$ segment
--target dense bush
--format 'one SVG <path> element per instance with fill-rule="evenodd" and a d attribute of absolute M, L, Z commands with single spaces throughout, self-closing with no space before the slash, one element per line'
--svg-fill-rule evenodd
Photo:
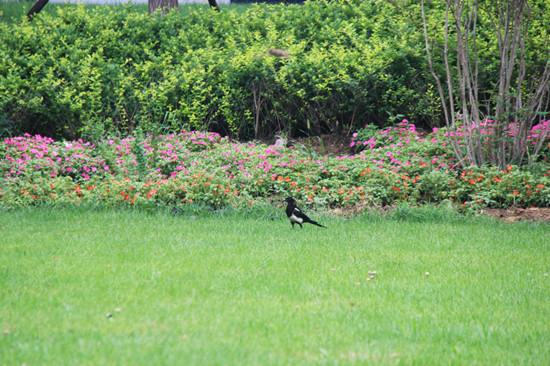
<path fill-rule="evenodd" d="M 492 167 L 460 169 L 440 131 L 427 135 L 418 134 L 414 125 L 404 120 L 398 126 L 378 131 L 363 142 L 355 136 L 350 145 L 367 147 L 356 154 L 320 157 L 302 145 L 289 147 L 251 143 L 236 143 L 215 133 L 185 132 L 163 135 L 144 135 L 138 132 L 135 137 L 105 139 L 94 145 L 83 141 L 55 141 L 49 138 L 28 135 L 4 139 L 0 146 L 0 205 L 8 207 L 44 204 L 74 204 L 121 205 L 150 207 L 201 204 L 217 208 L 226 206 L 241 207 L 250 206 L 270 200 L 281 202 L 289 194 L 306 204 L 324 207 L 381 206 L 404 202 L 413 204 L 450 202 L 469 209 L 485 207 L 532 206 L 550 207 L 550 161 L 544 159 L 527 170 L 512 165 L 503 170 Z M 377 145 L 376 141 L 385 141 L 384 145 Z"/>
<path fill-rule="evenodd" d="M 381 126 L 402 112 L 424 126 L 436 124 L 440 116 L 439 102 L 431 83 L 431 77 L 425 74 L 424 48 L 420 28 L 418 4 L 396 6 L 387 0 L 308 2 L 304 5 L 253 5 L 242 11 L 211 12 L 207 7 L 191 7 L 183 12 L 173 12 L 164 17 L 134 11 L 131 7 L 60 7 L 55 15 L 41 14 L 32 21 L 0 25 L 0 134 L 38 133 L 56 137 L 74 138 L 83 137 L 95 141 L 109 133 L 129 133 L 139 125 L 144 131 L 163 133 L 185 129 L 211 130 L 241 138 L 266 137 L 281 129 L 292 135 L 353 130 L 368 122 Z M 268 52 L 272 47 L 289 51 L 289 57 L 273 57 Z M 494 66 L 494 60 L 481 65 L 489 69 Z"/>

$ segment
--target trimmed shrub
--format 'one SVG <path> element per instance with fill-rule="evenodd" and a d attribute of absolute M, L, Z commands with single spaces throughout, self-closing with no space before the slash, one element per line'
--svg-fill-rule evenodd
<path fill-rule="evenodd" d="M 341 0 L 337 1 L 311 1 L 301 5 L 252 5 L 234 12 L 229 6 L 218 14 L 205 6 L 190 6 L 180 12 L 174 11 L 165 16 L 151 15 L 130 6 L 102 7 L 58 7 L 55 14 L 41 13 L 31 22 L 0 23 L 0 135 L 15 135 L 28 133 L 73 139 L 81 137 L 94 141 L 111 134 L 128 134 L 139 126 L 143 132 L 165 133 L 186 130 L 208 130 L 244 139 L 270 137 L 279 130 L 293 136 L 358 130 L 367 122 L 380 128 L 392 124 L 398 116 L 406 115 L 422 127 L 438 126 L 441 113 L 432 78 L 426 71 L 424 44 L 418 3 L 413 2 Z M 544 68 L 547 57 L 544 45 L 547 33 L 544 18 L 534 18 L 525 41 L 529 52 L 526 71 Z M 480 79 L 487 84 L 494 83 L 496 42 L 490 22 L 480 21 L 478 30 L 481 47 Z M 435 2 L 428 8 L 431 29 L 444 17 L 441 4 Z M 548 14 L 544 1 L 535 1 L 534 14 Z M 273 57 L 272 49 L 283 50 L 287 57 Z M 451 65 L 455 56 L 450 52 Z"/>

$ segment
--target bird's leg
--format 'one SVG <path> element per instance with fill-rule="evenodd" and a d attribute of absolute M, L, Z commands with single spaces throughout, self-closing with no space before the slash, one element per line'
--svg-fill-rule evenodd
<path fill-rule="evenodd" d="M 294 227 L 295 223 L 291 221 L 292 229 L 294 229 Z"/>
<path fill-rule="evenodd" d="M 303 229 L 303 226 L 300 222 L 299 224 L 301 229 Z"/>

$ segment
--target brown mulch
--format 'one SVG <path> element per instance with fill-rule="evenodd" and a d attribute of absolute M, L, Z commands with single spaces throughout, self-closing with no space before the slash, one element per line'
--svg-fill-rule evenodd
<path fill-rule="evenodd" d="M 498 209 L 492 209 L 488 208 L 481 211 L 482 214 L 494 217 L 508 223 L 523 221 L 540 221 L 550 223 L 550 208 L 536 208 L 520 208 Z M 352 217 L 362 213 L 373 208 L 363 204 L 345 208 L 335 208 L 328 211 L 333 215 L 344 217 Z M 386 213 L 394 209 L 394 207 L 388 206 L 386 207 L 379 208 L 374 211 L 381 213 Z"/>
<path fill-rule="evenodd" d="M 543 221 L 550 222 L 550 208 L 536 208 L 520 208 L 498 209 L 486 209 L 482 210 L 482 213 L 502 220 L 506 222 L 528 221 Z"/>
<path fill-rule="evenodd" d="M 293 139 L 290 143 L 296 144 L 300 144 L 304 145 L 322 155 L 335 155 L 350 154 L 352 151 L 349 146 L 350 138 L 347 136 L 342 136 L 338 134 L 327 134 L 319 136 L 302 138 Z"/>

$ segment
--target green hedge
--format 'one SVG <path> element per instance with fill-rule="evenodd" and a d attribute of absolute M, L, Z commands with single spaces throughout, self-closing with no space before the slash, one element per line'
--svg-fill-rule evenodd
<path fill-rule="evenodd" d="M 252 5 L 244 11 L 213 12 L 207 7 L 191 7 L 183 12 L 172 12 L 165 17 L 149 15 L 126 6 L 110 7 L 60 7 L 55 15 L 41 14 L 32 22 L 0 23 L 0 134 L 39 133 L 55 137 L 96 139 L 107 134 L 126 134 L 139 125 L 145 130 L 159 133 L 184 129 L 212 130 L 240 138 L 267 137 L 280 130 L 294 135 L 353 130 L 369 123 L 383 125 L 401 113 L 426 126 L 437 125 L 440 118 L 439 102 L 426 69 L 420 19 L 418 5 L 413 3 L 397 7 L 387 0 L 366 1 L 307 2 L 303 5 Z M 289 58 L 273 57 L 268 52 L 272 47 L 289 51 Z"/>

